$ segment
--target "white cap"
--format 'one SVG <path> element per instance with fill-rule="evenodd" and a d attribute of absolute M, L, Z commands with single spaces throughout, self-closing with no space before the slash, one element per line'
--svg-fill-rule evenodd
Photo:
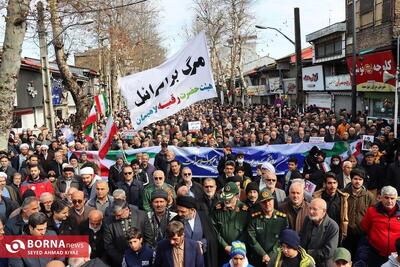
<path fill-rule="evenodd" d="M 94 171 L 92 167 L 84 167 L 86 168 L 82 168 L 80 171 L 80 175 L 93 175 L 94 173 Z"/>
<path fill-rule="evenodd" d="M 29 149 L 29 145 L 25 143 L 22 144 L 18 147 L 21 149 L 26 148 L 24 149 Z"/>
<path fill-rule="evenodd" d="M 45 149 L 49 149 L 49 146 L 44 144 L 40 146 L 41 150 L 43 147 Z"/>
<path fill-rule="evenodd" d="M 7 178 L 7 174 L 4 172 L 0 172 L 0 177 L 2 177 Z"/>
<path fill-rule="evenodd" d="M 73 141 L 72 141 L 68 143 L 68 147 L 75 146 L 75 142 Z"/>
<path fill-rule="evenodd" d="M 273 173 L 275 173 L 275 169 L 273 165 L 269 162 L 264 162 L 261 167 L 261 169 L 264 169 L 269 171 Z"/>

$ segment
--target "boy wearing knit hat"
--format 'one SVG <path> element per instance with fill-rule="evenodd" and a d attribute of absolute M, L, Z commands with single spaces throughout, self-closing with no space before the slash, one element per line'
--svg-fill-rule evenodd
<path fill-rule="evenodd" d="M 315 263 L 314 259 L 300 246 L 300 240 L 299 236 L 297 232 L 291 229 L 286 229 L 281 232 L 279 239 L 280 241 L 280 246 L 277 250 L 277 253 L 273 256 L 268 264 L 269 267 L 283 266 L 304 267 L 314 267 Z"/>
<path fill-rule="evenodd" d="M 246 256 L 246 247 L 244 243 L 240 241 L 233 241 L 232 243 L 230 255 L 231 259 L 226 263 L 222 266 L 225 267 L 254 267 L 248 263 L 248 260 Z"/>

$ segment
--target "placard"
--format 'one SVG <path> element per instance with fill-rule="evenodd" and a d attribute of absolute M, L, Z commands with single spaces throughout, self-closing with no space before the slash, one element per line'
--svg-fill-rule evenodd
<path fill-rule="evenodd" d="M 370 135 L 363 135 L 362 138 L 362 150 L 367 151 L 371 150 L 371 147 L 374 142 L 374 136 Z"/>
<path fill-rule="evenodd" d="M 309 143 L 324 143 L 325 141 L 324 142 L 324 137 L 310 137 L 309 139 Z"/>
<path fill-rule="evenodd" d="M 199 121 L 195 121 L 191 122 L 188 122 L 188 130 L 191 131 L 199 131 L 201 128 L 201 122 Z"/>

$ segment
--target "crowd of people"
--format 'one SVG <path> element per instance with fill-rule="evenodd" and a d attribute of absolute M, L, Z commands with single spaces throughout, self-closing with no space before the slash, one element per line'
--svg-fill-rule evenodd
<path fill-rule="evenodd" d="M 54 135 L 38 129 L 25 129 L 22 133 L 10 132 L 8 151 L 0 151 L 0 235 L 30 235 L 34 236 L 61 235 L 89 236 L 90 257 L 65 259 L 51 258 L 0 258 L 0 266 L 130 266 L 210 266 L 236 266 L 369 266 L 400 266 L 400 205 L 397 201 L 400 184 L 400 150 L 391 125 L 381 119 L 373 121 L 360 112 L 356 120 L 350 121 L 346 111 L 336 114 L 330 111 L 310 107 L 303 112 L 283 107 L 280 114 L 274 106 L 256 105 L 246 108 L 218 105 L 209 101 L 188 108 L 164 120 L 148 126 L 132 135 L 126 135 L 132 128 L 126 110 L 116 114 L 119 131 L 113 138 L 112 149 L 125 150 L 159 145 L 160 149 L 152 164 L 147 153 L 138 153 L 130 163 L 122 154 L 117 155 L 115 164 L 109 168 L 108 177 L 102 177 L 97 163 L 90 160 L 85 151 L 98 149 L 105 121 L 99 121 L 95 141 L 87 142 L 83 134 L 76 132 L 66 136 L 68 122 L 58 121 L 58 130 Z M 316 146 L 310 150 L 300 169 L 297 158 L 288 158 L 288 173 L 277 175 L 274 164 L 265 162 L 257 166 L 254 172 L 244 153 L 234 153 L 234 148 L 239 147 L 308 142 L 310 137 L 323 137 L 325 142 L 348 141 L 359 140 L 364 135 L 375 136 L 369 151 L 346 158 L 335 155 L 327 155 Z M 218 164 L 219 176 L 194 179 L 192 170 L 178 161 L 169 146 L 222 148 L 223 152 Z M 188 124 L 192 121 L 201 121 L 201 130 L 190 130 Z M 311 193 L 304 188 L 309 181 L 316 186 Z"/>

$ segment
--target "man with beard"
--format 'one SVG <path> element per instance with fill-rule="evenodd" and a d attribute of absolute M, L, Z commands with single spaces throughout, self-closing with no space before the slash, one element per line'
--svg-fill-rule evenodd
<path fill-rule="evenodd" d="M 257 183 L 255 182 L 250 182 L 246 187 L 246 199 L 244 202 L 249 208 L 249 209 L 253 208 L 258 204 L 259 192 L 259 187 Z"/>
<path fill-rule="evenodd" d="M 69 216 L 74 219 L 77 223 L 79 225 L 84 221 L 88 219 L 89 213 L 94 209 L 91 207 L 85 206 L 85 202 L 86 200 L 84 196 L 84 192 L 82 191 L 77 191 L 72 194 L 71 198 L 73 206 L 69 211 Z"/>
<path fill-rule="evenodd" d="M 309 210 L 309 205 L 306 201 L 304 195 L 304 181 L 301 179 L 294 179 L 291 184 L 289 188 L 289 194 L 288 199 L 279 206 L 279 210 L 285 213 L 288 219 L 289 227 L 299 233 L 302 227 L 305 218 L 308 214 Z"/>
<path fill-rule="evenodd" d="M 246 205 L 239 201 L 239 189 L 234 182 L 229 182 L 224 187 L 220 197 L 222 202 L 217 204 L 212 215 L 213 224 L 216 232 L 219 245 L 219 262 L 218 266 L 220 266 L 228 260 L 229 260 L 229 255 L 231 251 L 231 243 L 236 240 L 246 240 L 247 233 L 245 227 L 248 223 L 249 218 L 248 215 L 248 208 Z"/>
<path fill-rule="evenodd" d="M 152 211 L 146 213 L 148 217 L 151 226 L 154 239 L 152 243 L 157 244 L 161 240 L 165 238 L 166 228 L 168 224 L 177 214 L 177 213 L 171 211 L 167 208 L 168 198 L 168 193 L 163 190 L 157 190 L 152 193 L 151 198 Z"/>
<path fill-rule="evenodd" d="M 0 172 L 3 172 L 7 174 L 7 180 L 8 182 L 11 181 L 12 176 L 17 172 L 10 164 L 9 158 L 8 158 L 6 154 L 1 154 L 0 157 Z"/>
<path fill-rule="evenodd" d="M 103 221 L 103 212 L 96 210 L 91 210 L 88 215 L 88 219 L 83 222 L 80 227 L 80 235 L 87 235 L 89 239 L 89 243 L 91 248 L 90 258 L 98 258 L 105 259 L 104 240 L 104 227 Z"/>
<path fill-rule="evenodd" d="M 275 256 L 276 246 L 279 235 L 282 230 L 288 228 L 288 222 L 285 214 L 274 209 L 274 196 L 268 189 L 264 188 L 260 193 L 259 203 L 261 210 L 253 212 L 251 215 L 252 218 L 249 223 L 247 231 L 248 231 L 249 241 L 250 246 L 254 252 L 254 259 L 257 264 L 255 266 L 260 266 L 264 264 L 268 264 L 271 258 Z"/>
<path fill-rule="evenodd" d="M 32 196 L 33 197 L 28 197 L 24 199 L 21 206 L 20 213 L 14 217 L 10 218 L 5 226 L 5 231 L 7 235 L 21 235 L 23 230 L 23 229 L 28 221 L 29 217 L 34 213 L 39 212 L 40 207 L 37 198 Z"/>
<path fill-rule="evenodd" d="M 53 175 L 53 176 L 58 178 L 59 177 L 62 175 L 62 167 L 63 163 L 66 163 L 63 158 L 63 153 L 60 151 L 56 151 L 54 154 L 54 159 L 50 162 L 49 167 L 49 169 L 48 173 Z"/>
<path fill-rule="evenodd" d="M 151 196 L 152 192 L 157 191 L 155 190 L 161 189 L 172 195 L 174 198 L 175 196 L 175 192 L 173 187 L 165 182 L 165 176 L 162 170 L 156 170 L 153 174 L 153 182 L 147 186 L 145 188 L 143 194 L 143 208 L 146 212 L 151 211 Z M 168 201 L 169 206 L 172 202 L 172 199 Z"/>
<path fill-rule="evenodd" d="M 25 143 L 24 143 L 19 146 L 20 154 L 16 156 L 12 159 L 12 167 L 19 172 L 24 165 L 26 160 L 27 160 L 29 153 L 29 145 Z"/>
<path fill-rule="evenodd" d="M 74 187 L 80 190 L 82 189 L 82 185 L 80 181 L 80 177 L 76 176 L 74 170 L 73 166 L 66 164 L 63 167 L 63 175 L 57 179 L 56 184 L 55 191 L 55 195 L 61 199 L 66 199 L 66 194 L 68 191 L 69 187 Z"/>
<path fill-rule="evenodd" d="M 371 192 L 370 192 L 363 186 L 365 175 L 364 171 L 357 169 L 353 169 L 350 174 L 351 180 L 351 184 L 343 191 L 349 194 L 348 203 L 348 214 L 349 222 L 348 227 L 347 236 L 342 245 L 349 250 L 353 256 L 355 255 L 358 245 L 360 239 L 364 235 L 360 227 L 361 222 L 368 208 L 375 203 L 375 200 Z"/>
<path fill-rule="evenodd" d="M 91 167 L 85 167 L 81 169 L 81 177 L 83 186 L 83 190 L 86 199 L 91 199 L 95 197 L 96 195 L 96 189 L 95 183 L 96 185 L 97 181 L 100 181 L 100 178 L 95 177 L 93 168 Z"/>
<path fill-rule="evenodd" d="M 35 192 L 36 197 L 39 198 L 42 193 L 47 192 L 54 194 L 53 186 L 52 185 L 50 181 L 46 178 L 42 179 L 40 176 L 40 169 L 38 165 L 31 165 L 29 166 L 29 170 L 30 176 L 29 174 L 28 179 L 21 184 L 20 191 L 21 196 L 23 195 L 26 190 L 30 189 Z"/>
<path fill-rule="evenodd" d="M 340 231 L 339 238 L 339 242 L 342 242 L 347 235 L 348 221 L 349 221 L 348 214 L 348 200 L 349 194 L 343 192 L 338 189 L 338 183 L 336 175 L 332 172 L 327 172 L 325 175 L 325 187 L 318 191 L 313 194 L 313 198 L 320 198 L 324 199 L 327 205 L 327 212 L 330 218 L 334 220 L 338 224 Z"/>
<path fill-rule="evenodd" d="M 211 221 L 208 216 L 204 213 L 197 210 L 197 205 L 196 201 L 193 197 L 187 196 L 179 196 L 176 201 L 177 211 L 180 219 L 184 224 L 184 229 L 185 237 L 198 242 L 205 260 L 205 266 L 211 267 L 213 266 L 217 266 L 218 262 L 218 244 L 215 236 L 215 232 Z"/>
<path fill-rule="evenodd" d="M 312 256 L 316 262 L 316 266 L 326 267 L 330 266 L 329 263 L 333 256 L 333 254 L 338 245 L 339 235 L 339 228 L 336 222 L 329 217 L 326 212 L 327 208 L 326 201 L 320 198 L 315 198 L 310 202 L 309 209 L 309 214 L 305 219 L 300 234 L 300 245 L 306 250 L 308 254 Z"/>
<path fill-rule="evenodd" d="M 130 228 L 134 227 L 140 230 L 144 238 L 144 243 L 152 247 L 153 247 L 153 237 L 150 223 L 145 212 L 140 210 L 134 206 L 129 205 L 126 201 L 118 199 L 112 203 L 112 209 L 113 216 L 109 223 L 105 226 L 104 237 L 104 244 L 106 252 L 109 256 L 111 258 L 112 266 L 119 267 L 122 261 L 124 252 L 129 246 L 125 238 Z"/>

